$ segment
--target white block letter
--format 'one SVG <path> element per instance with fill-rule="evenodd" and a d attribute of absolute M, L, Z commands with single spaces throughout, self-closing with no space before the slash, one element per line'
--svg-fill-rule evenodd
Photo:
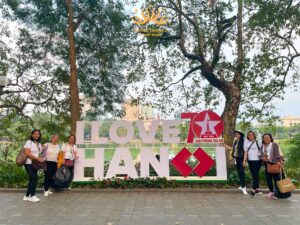
<path fill-rule="evenodd" d="M 180 120 L 163 120 L 163 142 L 166 143 L 180 143 L 180 137 L 177 136 L 180 134 L 180 131 L 178 127 L 174 127 L 180 125 Z M 172 136 L 172 137 L 170 136 L 171 134 Z"/>
<path fill-rule="evenodd" d="M 141 157 L 141 172 L 140 176 L 143 177 L 149 177 L 149 171 L 150 163 L 156 172 L 159 177 L 169 177 L 169 152 L 167 148 L 165 147 L 161 147 L 160 150 L 160 160 L 157 159 L 153 153 L 151 148 L 146 148 L 146 147 L 141 150 L 141 154 L 140 159 Z"/>
<path fill-rule="evenodd" d="M 76 144 L 84 144 L 84 121 L 77 121 L 76 128 Z"/>
<path fill-rule="evenodd" d="M 91 128 L 91 144 L 107 144 L 108 142 L 107 138 L 103 137 L 99 137 L 99 134 L 100 122 L 96 121 L 92 121 Z"/>
<path fill-rule="evenodd" d="M 136 169 L 134 165 L 132 157 L 130 152 L 128 148 L 121 148 L 121 147 L 116 149 L 111 162 L 107 173 L 105 178 L 107 179 L 110 178 L 114 177 L 118 174 L 126 174 L 130 177 L 132 178 L 136 178 L 138 177 Z M 124 161 L 124 165 L 122 166 L 119 165 L 122 160 Z"/>
<path fill-rule="evenodd" d="M 110 128 L 109 132 L 111 140 L 116 143 L 119 144 L 125 144 L 129 142 L 133 139 L 134 133 L 134 129 L 131 123 L 127 121 L 123 120 L 117 120 L 119 121 L 114 121 Z M 122 137 L 118 136 L 117 131 L 119 127 L 123 127 L 126 128 L 127 131 L 126 136 Z"/>
<path fill-rule="evenodd" d="M 150 129 L 147 133 L 145 126 L 144 125 L 144 121 L 139 120 L 135 122 L 138 128 L 139 132 L 141 138 L 143 143 L 154 143 L 155 141 L 155 135 L 159 125 L 159 121 L 157 120 L 153 120 L 151 123 Z"/>
<path fill-rule="evenodd" d="M 92 180 L 92 178 L 96 179 L 94 180 L 103 179 L 104 175 L 104 149 L 102 148 L 96 148 L 95 151 L 95 158 L 93 159 L 85 159 L 85 149 L 83 148 L 78 148 L 78 153 L 79 159 L 75 160 L 74 177 L 74 181 L 81 181 Z M 94 177 L 85 178 L 84 175 L 84 168 L 86 167 L 94 167 Z"/>

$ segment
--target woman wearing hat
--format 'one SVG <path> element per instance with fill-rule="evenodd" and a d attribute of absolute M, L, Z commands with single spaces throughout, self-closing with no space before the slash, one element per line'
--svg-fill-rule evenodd
<path fill-rule="evenodd" d="M 244 158 L 244 135 L 241 131 L 235 130 L 234 133 L 235 140 L 233 144 L 232 148 L 226 145 L 225 146 L 225 147 L 232 149 L 232 157 L 235 159 L 236 163 L 236 167 L 240 181 L 240 187 L 237 189 L 240 189 L 244 195 L 247 195 L 247 193 L 245 181 L 245 169 L 243 164 Z"/>

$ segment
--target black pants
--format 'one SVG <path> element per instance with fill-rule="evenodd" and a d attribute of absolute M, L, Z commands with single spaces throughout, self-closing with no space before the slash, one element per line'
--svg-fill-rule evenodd
<path fill-rule="evenodd" d="M 240 184 L 243 189 L 246 186 L 245 181 L 245 171 L 243 165 L 243 157 L 236 157 L 236 169 L 237 169 L 240 181 Z"/>
<path fill-rule="evenodd" d="M 261 161 L 259 160 L 248 160 L 248 163 L 249 167 L 252 177 L 252 179 L 253 183 L 252 188 L 255 190 L 259 188 L 259 173 L 261 166 Z"/>
<path fill-rule="evenodd" d="M 30 164 L 26 164 L 24 165 L 27 173 L 29 177 L 29 181 L 28 183 L 26 195 L 27 197 L 31 196 L 35 196 L 36 189 L 38 180 L 37 170 L 33 169 L 32 165 Z"/>
<path fill-rule="evenodd" d="M 276 191 L 278 190 L 277 181 L 281 180 L 280 179 L 280 174 L 271 174 L 267 172 L 267 166 L 265 162 L 265 170 L 267 185 L 270 191 L 270 192 L 274 192 L 274 186 Z M 274 179 L 274 183 L 273 181 Z"/>
<path fill-rule="evenodd" d="M 71 183 L 74 177 L 74 167 L 68 167 L 71 173 L 70 179 L 70 183 Z"/>
<path fill-rule="evenodd" d="M 44 187 L 45 191 L 48 191 L 49 187 L 51 187 L 53 184 L 53 177 L 57 169 L 57 163 L 55 162 L 49 161 L 45 162 L 47 163 L 47 170 L 44 172 L 45 176 L 44 183 Z"/>

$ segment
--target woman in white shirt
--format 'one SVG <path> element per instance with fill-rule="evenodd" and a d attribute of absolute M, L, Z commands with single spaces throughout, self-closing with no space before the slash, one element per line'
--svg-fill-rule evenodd
<path fill-rule="evenodd" d="M 68 142 L 63 144 L 61 149 L 63 153 L 63 164 L 69 168 L 71 172 L 71 178 L 70 182 L 71 182 L 74 176 L 74 163 L 76 158 L 76 160 L 79 158 L 77 154 L 77 146 L 75 145 L 76 141 L 76 139 L 75 135 L 70 135 L 67 140 L 68 140 Z"/>
<path fill-rule="evenodd" d="M 259 173 L 261 166 L 261 162 L 260 158 L 261 156 L 261 152 L 260 148 L 261 144 L 256 140 L 256 136 L 254 132 L 250 130 L 247 134 L 247 139 L 244 143 L 244 152 L 245 150 L 244 157 L 243 165 L 245 168 L 247 160 L 252 177 L 252 181 L 253 181 L 252 185 L 252 189 L 251 194 L 250 192 L 251 197 L 255 197 L 258 194 L 262 194 L 259 187 Z"/>
<path fill-rule="evenodd" d="M 26 161 L 24 166 L 29 177 L 29 180 L 27 188 L 26 196 L 24 196 L 23 200 L 26 201 L 34 202 L 38 202 L 41 200 L 35 196 L 36 188 L 38 180 L 38 173 L 37 175 L 38 170 L 34 169 L 32 165 L 32 160 L 36 160 L 42 163 L 46 160 L 41 157 L 39 157 L 39 155 L 42 151 L 42 147 L 40 143 L 41 138 L 41 134 L 40 130 L 33 130 L 31 133 L 30 139 L 28 140 L 24 146 L 25 153 L 27 157 Z"/>
<path fill-rule="evenodd" d="M 44 188 L 44 196 L 48 196 L 50 194 L 54 194 L 48 188 L 53 186 L 53 177 L 57 169 L 57 163 L 58 155 L 60 151 L 60 147 L 58 143 L 59 139 L 59 136 L 56 134 L 51 137 L 51 142 L 46 144 L 45 145 L 44 152 L 46 160 L 47 166 L 47 170 L 45 171 Z"/>

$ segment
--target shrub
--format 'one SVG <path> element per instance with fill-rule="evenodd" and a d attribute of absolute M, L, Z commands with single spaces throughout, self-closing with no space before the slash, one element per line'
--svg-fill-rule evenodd
<path fill-rule="evenodd" d="M 14 162 L 10 161 L 1 161 L 0 164 L 0 186 L 3 187 L 24 187 L 27 185 L 28 181 L 28 176 L 24 168 L 25 167 L 20 167 L 16 166 Z"/>

